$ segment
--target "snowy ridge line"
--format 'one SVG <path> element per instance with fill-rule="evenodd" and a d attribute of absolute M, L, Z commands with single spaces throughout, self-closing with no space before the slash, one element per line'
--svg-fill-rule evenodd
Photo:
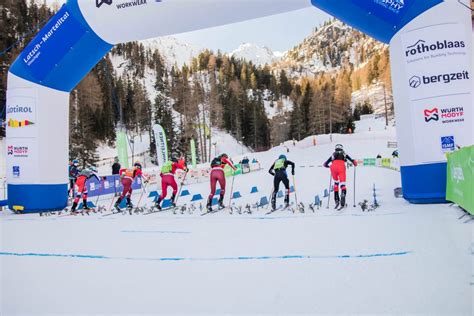
<path fill-rule="evenodd" d="M 52 257 L 84 259 L 113 260 L 145 261 L 225 261 L 248 260 L 276 260 L 299 259 L 358 259 L 384 257 L 402 256 L 414 253 L 411 251 L 401 251 L 399 252 L 378 253 L 370 254 L 348 255 L 293 255 L 271 256 L 249 256 L 227 257 L 204 258 L 180 257 L 143 258 L 137 257 L 136 258 L 130 257 L 112 257 L 97 255 L 67 254 L 52 254 L 28 253 L 0 252 L 0 256 L 27 257 Z"/>

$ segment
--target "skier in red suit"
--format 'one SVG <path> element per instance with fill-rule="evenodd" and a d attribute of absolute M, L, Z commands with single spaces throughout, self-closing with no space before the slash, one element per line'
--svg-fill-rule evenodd
<path fill-rule="evenodd" d="M 330 168 L 332 177 L 334 181 L 334 196 L 336 205 L 336 209 L 340 204 L 341 208 L 345 206 L 345 200 L 347 191 L 346 182 L 346 163 L 348 160 L 355 166 L 357 166 L 357 161 L 353 160 L 350 156 L 345 153 L 341 144 L 335 146 L 335 151 L 331 157 L 324 163 L 324 167 Z M 341 189 L 341 197 L 339 197 L 339 185 Z"/>
<path fill-rule="evenodd" d="M 178 169 L 184 170 L 184 171 L 188 172 L 184 158 L 179 159 L 179 160 L 173 157 L 170 161 L 166 162 L 161 169 L 161 173 L 160 174 L 161 178 L 162 192 L 155 205 L 157 209 L 161 209 L 161 202 L 166 198 L 167 194 L 168 187 L 171 187 L 173 191 L 171 201 L 172 199 L 172 206 L 174 207 L 176 206 L 175 201 L 176 195 L 178 190 L 178 186 L 175 179 L 175 174 Z"/>
<path fill-rule="evenodd" d="M 221 155 L 213 159 L 211 163 L 211 171 L 210 176 L 211 192 L 208 198 L 207 205 L 207 209 L 212 212 L 212 200 L 215 194 L 216 190 L 216 185 L 218 181 L 221 188 L 219 202 L 219 207 L 224 209 L 223 201 L 225 193 L 226 185 L 226 181 L 225 177 L 224 170 L 225 165 L 229 165 L 234 171 L 237 169 L 229 158 L 227 154 L 221 154 Z"/>

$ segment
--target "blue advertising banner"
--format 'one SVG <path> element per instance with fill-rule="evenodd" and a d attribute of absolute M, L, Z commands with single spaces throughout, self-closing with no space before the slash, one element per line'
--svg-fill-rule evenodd
<path fill-rule="evenodd" d="M 93 178 L 87 181 L 88 195 L 90 197 L 101 195 L 113 194 L 117 192 L 122 193 L 123 187 L 120 180 L 120 176 L 116 175 L 109 175 L 111 176 L 102 177 L 102 183 Z M 132 185 L 132 190 L 137 190 L 141 189 L 142 185 L 142 178 L 136 178 Z"/>
<path fill-rule="evenodd" d="M 65 5 L 60 10 L 37 35 L 21 54 L 19 59 L 29 71 L 32 76 L 41 82 L 64 57 L 79 39 L 85 34 L 86 30 L 82 24 L 71 14 Z"/>

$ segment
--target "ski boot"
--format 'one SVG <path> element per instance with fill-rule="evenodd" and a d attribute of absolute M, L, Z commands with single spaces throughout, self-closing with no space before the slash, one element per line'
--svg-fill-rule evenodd
<path fill-rule="evenodd" d="M 85 200 L 83 200 L 83 210 L 85 211 L 89 211 L 92 209 L 90 208 L 89 207 L 87 204 L 87 201 Z"/>
<path fill-rule="evenodd" d="M 334 193 L 335 207 L 333 208 L 337 209 L 339 207 L 340 203 L 339 191 L 335 191 Z"/>
<path fill-rule="evenodd" d="M 76 202 L 74 202 L 70 211 L 71 214 L 75 214 L 77 213 L 76 211 L 76 207 L 77 209 L 78 203 Z"/>
<path fill-rule="evenodd" d="M 163 210 L 162 209 L 161 204 L 160 206 L 161 202 L 161 199 L 159 198 L 155 203 L 154 207 L 159 211 Z"/>
<path fill-rule="evenodd" d="M 289 194 L 286 194 L 285 197 L 284 202 L 285 208 L 288 208 L 290 206 L 289 201 Z"/>
<path fill-rule="evenodd" d="M 131 197 L 129 196 L 127 196 L 127 209 L 131 210 L 134 207 L 132 202 L 131 201 Z"/>
<path fill-rule="evenodd" d="M 225 207 L 223 202 L 224 198 L 224 195 L 220 195 L 219 201 L 218 204 L 218 208 L 220 209 L 224 209 Z"/>
<path fill-rule="evenodd" d="M 122 200 L 123 199 L 119 197 L 119 199 L 115 202 L 114 207 L 118 212 L 122 212 L 121 208 L 120 210 L 120 205 Z"/>
<path fill-rule="evenodd" d="M 206 203 L 206 208 L 208 212 L 212 212 L 213 211 L 212 206 L 212 198 L 208 198 L 207 205 Z"/>
<path fill-rule="evenodd" d="M 271 203 L 272 211 L 275 211 L 276 209 L 276 194 L 273 194 L 271 199 Z"/>
<path fill-rule="evenodd" d="M 346 203 L 346 190 L 342 190 L 341 197 L 340 207 L 341 209 L 345 207 Z"/>
<path fill-rule="evenodd" d="M 171 198 L 171 205 L 174 209 L 176 207 L 176 203 L 175 202 L 176 196 L 173 194 Z"/>

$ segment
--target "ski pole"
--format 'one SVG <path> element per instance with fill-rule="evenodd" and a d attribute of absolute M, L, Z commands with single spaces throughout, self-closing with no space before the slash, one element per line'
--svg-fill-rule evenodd
<path fill-rule="evenodd" d="M 353 207 L 356 207 L 356 168 L 354 165 L 354 180 L 353 187 L 354 185 L 353 201 Z"/>
<path fill-rule="evenodd" d="M 95 207 L 98 207 L 98 203 L 102 192 L 103 186 L 103 181 L 105 177 L 101 179 L 100 185 L 99 192 L 96 200 Z"/>
<path fill-rule="evenodd" d="M 188 169 L 185 173 L 185 174 L 180 184 L 180 187 L 178 193 L 176 197 L 176 201 L 174 201 L 174 202 L 176 205 L 182 191 L 183 186 L 187 176 L 189 170 Z"/>
<path fill-rule="evenodd" d="M 229 210 L 231 206 L 232 197 L 233 193 L 234 182 L 235 178 L 235 174 L 233 171 L 232 181 L 230 194 L 229 205 Z"/>
<path fill-rule="evenodd" d="M 329 209 L 330 197 L 332 181 L 332 176 L 330 173 L 330 179 L 328 191 L 328 198 L 327 205 L 327 209 Z"/>
<path fill-rule="evenodd" d="M 269 203 L 267 204 L 265 208 L 268 209 L 269 205 L 270 207 L 271 201 L 271 200 L 275 191 L 275 187 L 274 189 L 273 187 L 270 195 L 268 199 Z"/>
<path fill-rule="evenodd" d="M 148 184 L 149 183 L 145 183 L 147 184 L 142 186 L 142 191 L 138 202 L 136 207 L 134 208 L 138 208 L 140 204 L 143 197 L 144 193 L 146 193 L 146 188 Z"/>
<path fill-rule="evenodd" d="M 113 198 L 112 196 L 111 202 L 108 209 L 106 210 L 111 211 L 112 209 L 112 207 L 114 203 L 115 197 L 116 199 L 116 195 L 115 193 Z M 117 192 L 116 179 L 114 175 L 113 178 L 114 191 Z M 121 192 L 120 195 L 118 196 L 121 196 Z"/>
<path fill-rule="evenodd" d="M 297 193 L 296 186 L 295 176 L 293 174 L 293 182 L 294 190 L 296 205 L 298 205 Z"/>

